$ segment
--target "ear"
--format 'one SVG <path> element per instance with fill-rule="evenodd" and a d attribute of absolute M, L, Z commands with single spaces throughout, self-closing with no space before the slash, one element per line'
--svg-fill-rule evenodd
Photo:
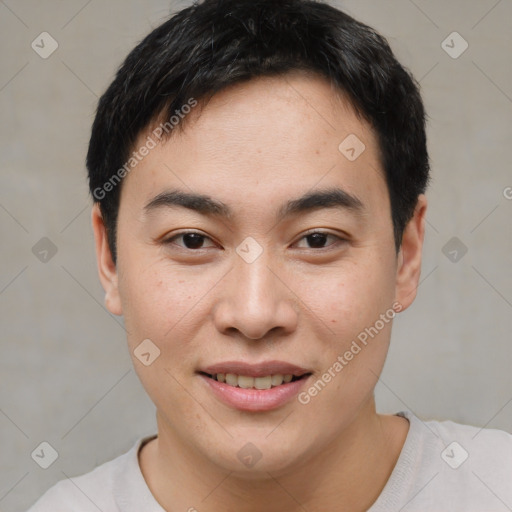
<path fill-rule="evenodd" d="M 118 286 L 118 276 L 116 266 L 113 261 L 107 237 L 107 233 L 98 203 L 95 203 L 92 209 L 91 218 L 95 241 L 97 263 L 100 281 L 105 292 L 105 307 L 113 314 L 118 315 L 122 315 L 122 310 Z"/>
<path fill-rule="evenodd" d="M 398 256 L 398 262 L 396 278 L 396 300 L 400 303 L 402 311 L 410 306 L 415 299 L 420 277 L 425 225 L 425 218 L 427 207 L 427 200 L 424 194 L 420 194 L 418 199 L 413 216 L 405 228 L 400 249 Z"/>

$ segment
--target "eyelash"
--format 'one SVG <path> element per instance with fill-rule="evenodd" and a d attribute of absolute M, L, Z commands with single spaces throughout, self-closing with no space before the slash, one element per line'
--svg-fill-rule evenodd
<path fill-rule="evenodd" d="M 297 241 L 300 241 L 314 234 L 319 234 L 329 236 L 337 239 L 334 243 L 329 245 L 325 247 L 317 248 L 306 248 L 317 251 L 328 250 L 334 246 L 347 241 L 347 239 L 326 231 L 316 230 L 312 230 L 306 233 Z M 189 234 L 194 234 L 198 235 L 203 238 L 211 241 L 211 238 L 198 231 L 186 231 L 176 234 L 169 238 L 163 241 L 164 245 L 172 245 L 174 240 Z M 178 245 L 178 247 L 187 251 L 198 252 L 207 248 L 192 249 L 182 246 Z"/>

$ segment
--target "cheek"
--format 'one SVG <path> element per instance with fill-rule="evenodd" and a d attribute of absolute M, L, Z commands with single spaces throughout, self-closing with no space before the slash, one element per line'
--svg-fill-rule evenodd
<path fill-rule="evenodd" d="M 378 319 L 380 314 L 385 312 L 390 308 L 394 298 L 394 282 L 391 267 L 376 259 L 365 264 L 361 261 L 348 263 L 310 278 L 303 279 L 300 283 L 300 290 L 298 294 L 305 304 L 332 334 L 336 334 L 339 339 L 346 339 L 355 335 L 367 326 L 372 324 Z"/>
<path fill-rule="evenodd" d="M 120 281 L 120 292 L 125 319 L 125 324 L 129 334 L 128 338 L 131 346 L 146 338 L 150 338 L 163 350 L 174 344 L 173 340 L 184 338 L 179 334 L 190 330 L 197 320 L 197 316 L 203 314 L 201 298 L 207 294 L 209 280 L 199 275 L 189 275 L 160 261 L 145 265 L 140 261 L 125 261 L 123 277 Z M 173 348 L 179 351 L 179 346 Z"/>
<path fill-rule="evenodd" d="M 139 262 L 137 266 L 126 270 L 120 289 L 124 308 L 128 344 L 134 367 L 142 384 L 159 409 L 166 410 L 170 407 L 179 408 L 188 401 L 180 384 L 187 377 L 186 373 L 193 368 L 198 349 L 194 342 L 197 331 L 204 323 L 207 312 L 201 298 L 208 292 L 203 278 L 183 277 L 179 271 L 172 271 L 165 265 L 154 264 L 145 267 Z M 150 352 L 150 361 L 147 366 L 143 354 Z M 149 346 L 142 344 L 150 340 Z M 145 347 L 143 352 L 140 347 Z"/>

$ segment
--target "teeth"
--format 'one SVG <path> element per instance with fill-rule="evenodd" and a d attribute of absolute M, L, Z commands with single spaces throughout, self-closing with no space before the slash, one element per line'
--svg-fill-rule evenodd
<path fill-rule="evenodd" d="M 272 379 L 271 375 L 266 377 L 262 377 L 254 378 L 254 387 L 257 389 L 261 390 L 270 389 L 272 384 Z"/>
<path fill-rule="evenodd" d="M 232 386 L 238 386 L 238 378 L 236 375 L 232 374 L 226 374 L 225 379 L 226 383 Z"/>
<path fill-rule="evenodd" d="M 283 382 L 283 375 L 279 374 L 277 374 L 271 376 L 271 382 L 272 386 L 276 386 L 282 384 Z"/>
<path fill-rule="evenodd" d="M 280 374 L 270 375 L 263 377 L 254 377 L 232 374 L 228 373 L 228 374 L 219 373 L 211 376 L 213 379 L 227 384 L 231 386 L 247 389 L 254 388 L 260 390 L 270 389 L 272 387 L 278 386 L 292 381 L 293 376 L 292 374 L 282 375 Z"/>
<path fill-rule="evenodd" d="M 238 386 L 242 388 L 246 389 L 254 387 L 254 379 L 253 377 L 243 376 L 238 376 Z"/>

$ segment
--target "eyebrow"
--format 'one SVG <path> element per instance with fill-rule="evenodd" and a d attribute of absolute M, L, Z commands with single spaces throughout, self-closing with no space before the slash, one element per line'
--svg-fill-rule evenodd
<path fill-rule="evenodd" d="M 309 192 L 298 198 L 290 200 L 279 209 L 277 215 L 278 220 L 295 215 L 325 208 L 337 208 L 351 211 L 360 216 L 366 208 L 359 198 L 340 188 L 330 188 Z M 228 205 L 207 195 L 186 192 L 179 190 L 171 190 L 160 193 L 146 204 L 144 211 L 149 214 L 161 208 L 183 207 L 197 212 L 203 215 L 224 217 L 228 219 L 233 217 L 233 211 Z"/>

